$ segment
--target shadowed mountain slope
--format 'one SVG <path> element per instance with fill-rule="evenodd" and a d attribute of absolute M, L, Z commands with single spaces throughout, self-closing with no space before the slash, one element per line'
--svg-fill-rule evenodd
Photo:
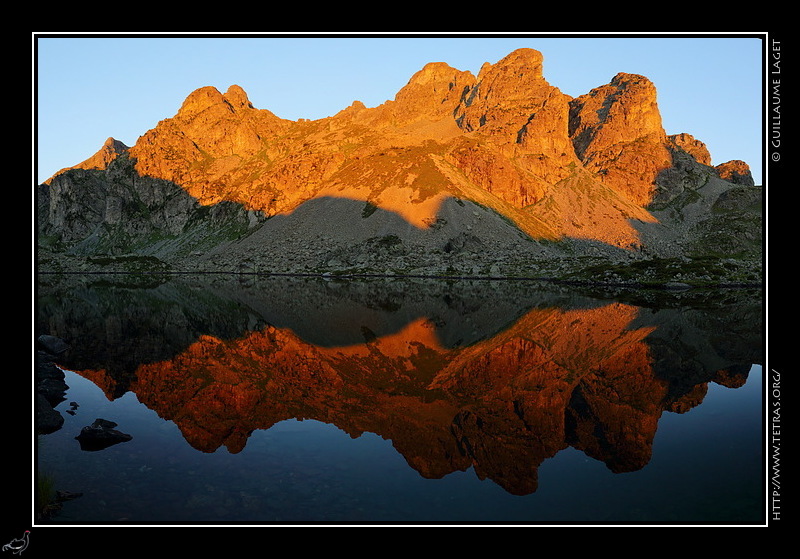
<path fill-rule="evenodd" d="M 49 179 L 38 188 L 39 265 L 44 269 L 126 267 L 138 257 L 154 258 L 160 269 L 179 271 L 216 271 L 460 274 L 565 277 L 602 262 L 618 265 L 632 260 L 709 257 L 703 236 L 714 231 L 713 258 L 737 260 L 733 274 L 717 266 L 712 281 L 761 281 L 761 188 L 754 186 L 745 163 L 731 162 L 712 167 L 706 146 L 688 134 L 666 136 L 658 109 L 655 85 L 641 75 L 618 73 L 611 82 L 573 99 L 545 80 L 541 52 L 521 48 L 494 64 L 486 63 L 476 76 L 436 61 L 417 72 L 392 100 L 371 109 L 357 101 L 334 116 L 313 121 L 290 121 L 253 106 L 243 89 L 233 84 L 224 94 L 211 86 L 190 93 L 175 116 L 162 120 L 128 149 L 111 138 L 96 156 Z M 751 234 L 743 239 L 736 225 L 744 223 Z"/>

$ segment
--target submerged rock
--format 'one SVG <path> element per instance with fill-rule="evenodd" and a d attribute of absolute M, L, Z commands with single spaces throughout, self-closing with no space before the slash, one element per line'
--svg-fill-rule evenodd
<path fill-rule="evenodd" d="M 82 450 L 93 451 L 102 450 L 111 446 L 122 442 L 126 442 L 132 439 L 131 435 L 116 430 L 117 424 L 114 422 L 99 418 L 89 426 L 84 427 L 76 438 L 80 443 Z"/>

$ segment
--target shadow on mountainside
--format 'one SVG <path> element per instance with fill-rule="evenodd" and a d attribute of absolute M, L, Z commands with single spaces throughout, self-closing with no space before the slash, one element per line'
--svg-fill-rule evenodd
<path fill-rule="evenodd" d="M 748 190 L 717 179 L 682 196 L 686 201 L 677 207 L 675 199 L 652 214 L 626 201 L 584 173 L 560 183 L 547 198 L 520 211 L 485 192 L 476 198 L 439 193 L 433 198 L 407 200 L 405 214 L 416 216 L 413 222 L 365 194 L 364 198 L 329 195 L 309 199 L 288 212 L 269 216 L 232 201 L 204 206 L 173 182 L 139 176 L 125 157 L 118 157 L 105 171 L 73 169 L 60 174 L 37 191 L 37 262 L 41 272 L 175 272 L 343 274 L 389 274 L 462 277 L 517 277 L 648 284 L 692 280 L 692 272 L 682 274 L 680 259 L 703 257 L 741 257 L 736 251 L 741 239 L 752 239 L 753 232 L 735 236 L 747 222 L 760 232 L 760 214 L 744 221 L 748 214 L 737 205 L 736 192 Z M 713 271 L 701 270 L 700 283 L 742 283 L 759 283 L 759 273 L 739 269 L 729 272 L 715 265 Z M 640 279 L 638 264 L 656 259 L 676 259 L 676 269 L 664 270 L 652 265 Z M 381 190 L 381 196 L 409 196 L 408 191 Z M 612 276 L 605 278 L 601 270 L 611 270 Z M 749 244 L 758 247 L 758 236 Z"/>

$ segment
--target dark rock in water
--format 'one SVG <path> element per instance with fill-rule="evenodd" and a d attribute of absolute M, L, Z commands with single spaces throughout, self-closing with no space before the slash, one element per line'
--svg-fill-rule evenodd
<path fill-rule="evenodd" d="M 52 433 L 60 429 L 64 422 L 64 418 L 59 412 L 55 410 L 45 397 L 41 394 L 36 394 L 36 429 L 38 434 L 47 434 Z"/>
<path fill-rule="evenodd" d="M 55 407 L 65 399 L 65 394 L 68 387 L 65 381 L 65 373 L 53 363 L 47 360 L 46 354 L 39 352 L 37 356 L 36 381 L 36 391 L 43 396 L 50 402 L 51 406 Z"/>
<path fill-rule="evenodd" d="M 40 335 L 37 340 L 41 349 L 51 355 L 56 356 L 60 355 L 66 352 L 69 347 L 63 340 L 57 337 L 49 335 Z"/>
<path fill-rule="evenodd" d="M 68 387 L 65 381 L 64 371 L 58 368 L 51 360 L 51 355 L 45 351 L 37 351 L 36 358 L 36 424 L 37 432 L 41 434 L 49 434 L 59 429 L 63 424 L 63 417 L 54 408 L 65 399 L 65 395 Z"/>
<path fill-rule="evenodd" d="M 678 290 L 689 289 L 692 287 L 686 283 L 674 281 L 664 282 L 663 287 L 664 289 L 673 290 Z"/>
<path fill-rule="evenodd" d="M 104 419 L 98 418 L 89 426 L 84 427 L 76 438 L 80 443 L 82 450 L 91 451 L 102 450 L 111 446 L 122 442 L 126 442 L 132 439 L 131 435 L 123 433 L 115 429 L 116 423 Z"/>

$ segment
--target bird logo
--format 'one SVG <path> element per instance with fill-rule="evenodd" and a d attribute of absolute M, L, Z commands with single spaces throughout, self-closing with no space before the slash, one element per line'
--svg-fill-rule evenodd
<path fill-rule="evenodd" d="M 29 537 L 30 531 L 26 530 L 22 538 L 16 538 L 2 547 L 2 551 L 10 551 L 15 554 L 20 554 L 27 548 L 29 541 Z"/>

